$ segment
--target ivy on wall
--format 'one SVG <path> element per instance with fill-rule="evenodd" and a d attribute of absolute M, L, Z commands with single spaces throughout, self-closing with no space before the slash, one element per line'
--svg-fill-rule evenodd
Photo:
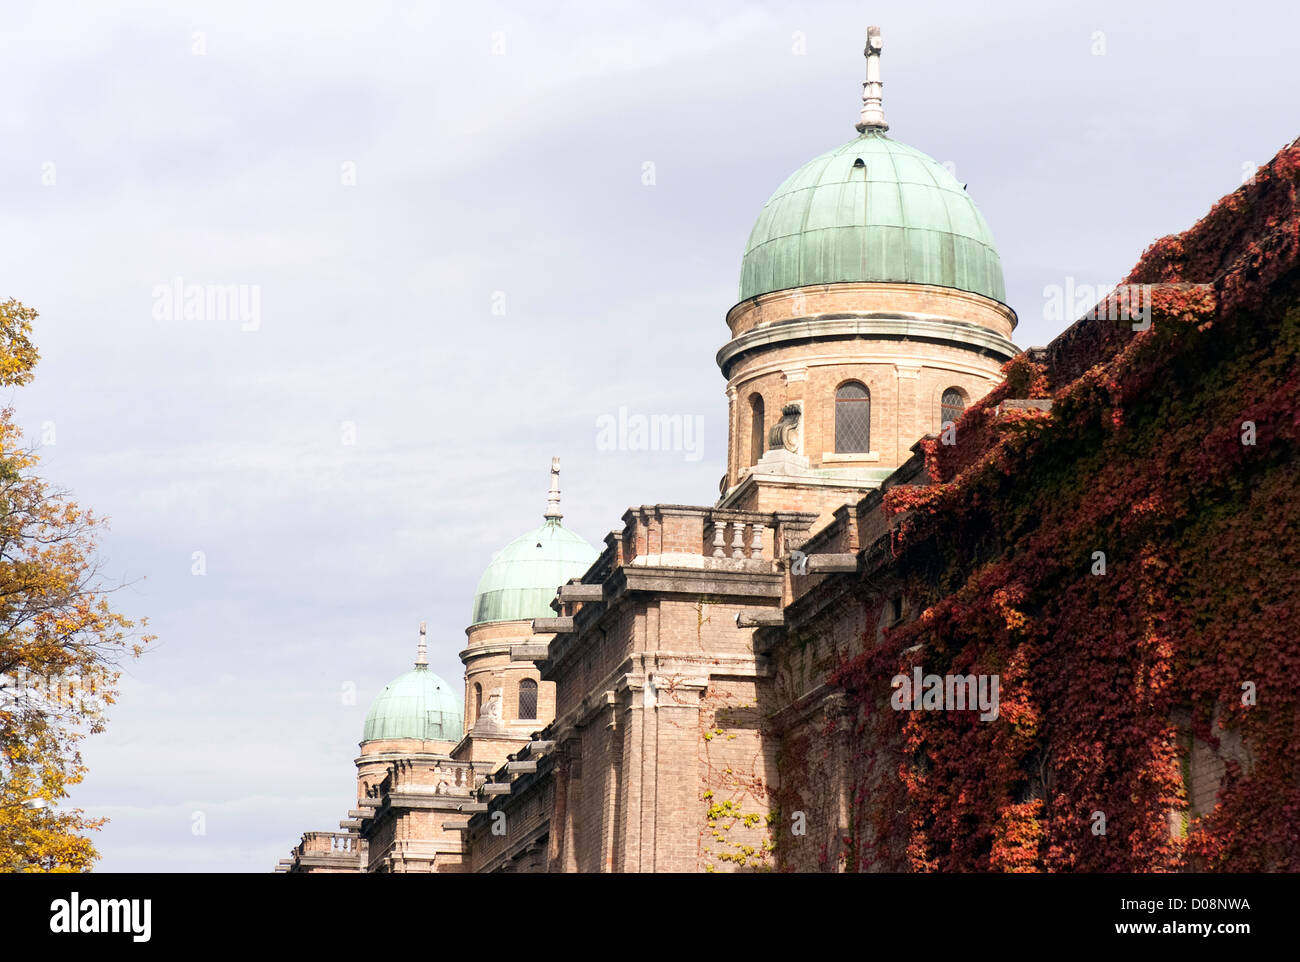
<path fill-rule="evenodd" d="M 839 667 L 831 680 L 851 694 L 855 707 L 851 870 L 992 871 L 1167 871 L 1187 869 L 1300 871 L 1300 502 L 1296 490 L 1300 433 L 1299 148 L 1293 145 L 1184 235 L 1163 239 L 1149 249 L 1126 282 L 1149 286 L 1150 326 L 1136 331 L 1130 317 L 1088 319 L 1055 341 L 1047 355 L 1021 355 L 1007 364 L 1004 383 L 961 417 L 955 445 L 924 441 L 929 485 L 889 490 L 883 509 L 894 518 L 892 569 L 917 616 Z M 890 679 L 919 665 L 925 673 L 995 675 L 1001 680 L 998 718 L 982 722 L 975 711 L 893 710 Z M 1186 748 L 1189 733 L 1214 749 L 1230 734 L 1248 747 L 1245 761 L 1230 757 L 1213 812 L 1187 821 Z M 1013 398 L 1051 399 L 1051 410 L 998 408 Z M 783 767 L 783 791 L 797 789 L 798 770 Z"/>

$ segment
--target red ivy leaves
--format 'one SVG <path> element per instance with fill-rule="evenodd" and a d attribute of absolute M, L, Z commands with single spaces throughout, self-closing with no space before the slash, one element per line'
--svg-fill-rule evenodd
<path fill-rule="evenodd" d="M 1241 871 L 1300 871 L 1300 641 L 1300 501 L 1295 490 L 1300 428 L 1300 203 L 1300 148 L 1292 147 L 1185 235 L 1160 240 L 1147 251 L 1127 282 L 1155 284 L 1150 329 L 1098 325 L 1063 336 L 1054 364 L 1074 374 L 1053 390 L 1048 369 L 1023 355 L 1006 365 L 1005 382 L 958 421 L 957 445 L 923 444 L 929 486 L 893 488 L 882 501 L 895 526 L 893 575 L 922 614 L 835 671 L 832 681 L 852 693 L 858 711 L 852 767 L 856 869 L 1003 871 L 1168 871 L 1188 867 Z M 1001 718 L 985 724 L 972 713 L 890 710 L 889 678 L 918 666 L 936 673 L 999 673 Z M 1186 797 L 1191 738 L 1200 741 L 1194 784 L 1203 784 L 1205 760 L 1217 757 L 1226 773 L 1217 797 Z M 1052 397 L 1053 411 L 996 412 L 1000 401 L 1016 397 Z M 1242 444 L 1244 421 L 1253 421 L 1256 443 Z M 1093 574 L 1097 551 L 1105 554 L 1106 574 Z M 1256 704 L 1241 704 L 1246 682 L 1254 687 Z"/>

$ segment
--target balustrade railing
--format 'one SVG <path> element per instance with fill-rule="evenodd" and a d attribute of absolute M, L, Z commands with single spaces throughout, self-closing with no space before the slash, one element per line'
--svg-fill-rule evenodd
<path fill-rule="evenodd" d="M 355 854 L 358 850 L 358 837 L 348 833 L 322 832 L 306 832 L 297 850 L 297 855 L 312 854 Z"/>
<path fill-rule="evenodd" d="M 704 548 L 705 555 L 714 558 L 748 559 L 757 560 L 764 558 L 766 524 L 760 521 L 750 521 L 718 515 L 707 519 L 705 525 L 706 542 Z"/>

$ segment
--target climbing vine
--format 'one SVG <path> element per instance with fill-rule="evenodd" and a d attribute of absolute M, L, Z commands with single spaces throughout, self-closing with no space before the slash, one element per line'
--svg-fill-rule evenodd
<path fill-rule="evenodd" d="M 1022 355 L 1007 364 L 1004 383 L 960 418 L 956 445 L 924 442 L 928 485 L 890 489 L 882 505 L 893 521 L 891 568 L 917 617 L 890 630 L 831 676 L 853 701 L 853 819 L 842 849 L 849 870 L 993 871 L 1300 871 L 1300 693 L 1300 498 L 1295 497 L 1300 433 L 1300 205 L 1300 148 L 1292 146 L 1186 234 L 1153 244 L 1127 280 L 1150 287 L 1150 326 L 1138 330 L 1128 319 L 1089 318 L 1054 343 L 1049 357 Z M 1000 715 L 990 722 L 969 711 L 893 710 L 890 679 L 918 667 L 928 673 L 998 676 Z M 1243 759 L 1231 755 L 1211 811 L 1190 817 L 1187 750 L 1192 738 L 1214 750 L 1230 739 L 1249 747 Z M 1050 410 L 998 408 L 1011 397 L 1051 400 Z"/>
<path fill-rule="evenodd" d="M 700 717 L 701 764 L 707 786 L 701 794 L 707 834 L 701 845 L 700 854 L 706 872 L 717 871 L 717 863 L 728 863 L 752 871 L 773 871 L 776 847 L 772 836 L 777 817 L 770 807 L 771 790 L 761 767 L 761 746 L 742 768 L 733 751 L 726 751 L 727 742 L 736 742 L 739 736 L 720 726 L 717 716 L 724 711 L 734 716 L 747 712 L 757 722 L 757 701 L 742 701 L 722 690 L 711 688 L 705 695 Z M 726 762 L 715 762 L 710 749 L 715 741 L 724 746 Z M 753 743 L 762 746 L 760 738 Z"/>

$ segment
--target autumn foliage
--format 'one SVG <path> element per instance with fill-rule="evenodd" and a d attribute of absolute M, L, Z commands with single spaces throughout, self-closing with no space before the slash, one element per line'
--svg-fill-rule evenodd
<path fill-rule="evenodd" d="M 1087 317 L 1042 351 L 1009 362 L 1004 384 L 963 415 L 954 446 L 925 441 L 929 485 L 893 488 L 883 502 L 894 523 L 891 567 L 918 617 L 888 632 L 834 675 L 855 701 L 854 869 L 940 871 L 1300 871 L 1300 400 L 1300 147 L 1293 145 L 1186 234 L 1163 239 L 1147 251 L 1127 282 L 1153 285 L 1151 328 L 1136 332 L 1129 321 Z M 927 672 L 1001 676 L 1001 718 L 984 724 L 971 712 L 891 711 L 888 679 L 919 665 Z M 1195 743 L 1227 760 L 1222 785 L 1205 812 L 1189 807 L 1189 747 Z M 1006 398 L 1051 399 L 1051 411 L 998 409 Z"/>
<path fill-rule="evenodd" d="M 105 708 L 114 701 L 118 656 L 139 653 L 150 637 L 134 635 L 136 625 L 111 609 L 95 556 L 96 537 L 103 522 L 37 476 L 38 459 L 6 410 L 0 411 L 0 871 L 88 871 L 97 855 L 85 833 L 104 822 L 56 804 L 85 773 L 76 745 L 83 736 L 103 729 Z M 29 382 L 38 356 L 29 336 L 36 312 L 12 300 L 0 305 L 0 386 L 13 387 Z"/>

